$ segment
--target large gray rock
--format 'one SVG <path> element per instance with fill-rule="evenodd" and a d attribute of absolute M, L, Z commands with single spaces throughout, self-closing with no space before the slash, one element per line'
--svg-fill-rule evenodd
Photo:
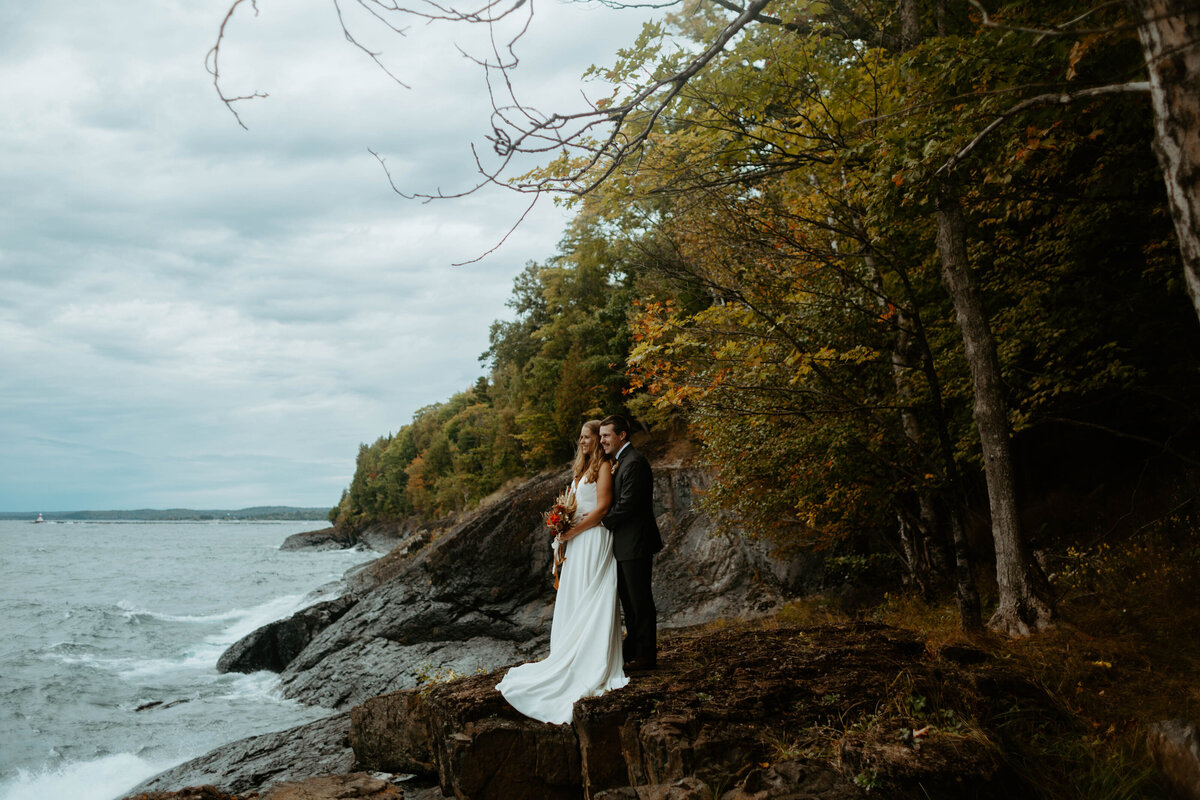
<path fill-rule="evenodd" d="M 1189 721 L 1176 719 L 1152 725 L 1148 732 L 1147 742 L 1150 752 L 1177 796 L 1191 800 L 1200 800 L 1200 733 L 1196 724 Z"/>
<path fill-rule="evenodd" d="M 354 546 L 358 543 L 358 539 L 354 534 L 331 527 L 324 529 L 297 533 L 287 537 L 279 548 L 284 551 L 307 550 L 338 550 L 347 549 Z"/>
<path fill-rule="evenodd" d="M 347 595 L 335 599 L 319 603 L 302 610 L 286 619 L 273 622 L 254 631 L 231 645 L 218 660 L 217 669 L 220 673 L 235 672 L 247 673 L 262 670 L 280 672 L 306 647 L 316 634 L 340 618 L 357 602 L 357 598 Z"/>
<path fill-rule="evenodd" d="M 777 578 L 777 570 L 764 543 L 751 541 L 735 532 L 718 532 L 717 522 L 697 506 L 697 495 L 709 484 L 708 474 L 698 468 L 659 468 L 655 469 L 655 501 L 664 538 L 664 550 L 655 558 L 653 581 L 660 626 L 666 628 L 691 626 L 722 618 L 751 616 L 768 612 L 778 607 L 783 599 L 783 585 Z"/>
<path fill-rule="evenodd" d="M 549 539 L 540 516 L 570 479 L 566 470 L 540 475 L 453 525 L 411 531 L 390 553 L 357 573 L 352 584 L 362 599 L 340 619 L 319 633 L 280 675 L 285 696 L 342 710 L 375 695 L 419 685 L 432 677 L 475 673 L 544 654 L 553 610 Z M 720 618 L 753 616 L 776 609 L 787 595 L 781 569 L 761 546 L 733 534 L 717 534 L 715 522 L 698 508 L 694 500 L 707 481 L 704 471 L 691 468 L 655 465 L 655 492 L 666 549 L 656 557 L 654 585 L 662 628 L 690 626 Z"/>
<path fill-rule="evenodd" d="M 414 540 L 424 539 L 423 543 L 428 543 L 431 534 L 447 530 L 456 523 L 453 517 L 431 521 L 411 518 L 398 522 L 374 523 L 357 531 L 355 535 L 360 545 L 382 553 L 388 553 L 398 546 L 408 546 L 414 550 L 423 544 L 413 545 Z"/>
<path fill-rule="evenodd" d="M 411 687 L 439 675 L 487 670 L 528 657 L 547 638 L 553 598 L 549 569 L 550 549 L 540 515 L 567 483 L 566 471 L 543 474 L 415 549 L 399 546 L 355 579 L 358 586 L 369 585 L 370 576 L 387 575 L 344 616 L 317 636 L 280 676 L 285 696 L 334 708 L 345 708 L 376 694 Z"/>
<path fill-rule="evenodd" d="M 258 791 L 282 781 L 294 781 L 321 774 L 346 774 L 354 772 L 355 756 L 348 743 L 349 713 L 342 713 L 288 730 L 252 737 L 227 744 L 207 754 L 167 770 L 135 787 L 128 796 L 155 791 L 170 791 L 192 786 L 212 785 L 224 792 L 236 794 Z"/>

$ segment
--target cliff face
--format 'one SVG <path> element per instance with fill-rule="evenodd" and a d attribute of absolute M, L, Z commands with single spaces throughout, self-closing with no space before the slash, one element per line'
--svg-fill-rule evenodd
<path fill-rule="evenodd" d="M 448 529 L 413 531 L 380 561 L 358 574 L 354 581 L 360 600 L 319 634 L 285 667 L 280 678 L 286 697 L 342 710 L 371 696 L 413 686 L 438 675 L 483 672 L 545 653 L 555 596 L 551 583 L 549 538 L 539 517 L 570 480 L 566 471 L 541 475 Z M 656 467 L 656 495 L 666 547 L 655 562 L 655 590 L 662 628 L 691 625 L 719 618 L 760 614 L 777 606 L 787 594 L 778 575 L 783 571 L 759 548 L 734 536 L 714 534 L 715 522 L 697 508 L 695 500 L 705 481 L 704 473 L 689 467 Z"/>

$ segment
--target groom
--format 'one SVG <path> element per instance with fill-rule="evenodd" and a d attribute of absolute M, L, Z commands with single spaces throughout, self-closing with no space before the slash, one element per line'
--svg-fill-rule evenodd
<path fill-rule="evenodd" d="M 610 415 L 600 422 L 600 440 L 603 451 L 613 459 L 613 501 L 602 523 L 612 533 L 614 553 L 618 568 L 618 591 L 626 628 L 623 657 L 626 671 L 655 669 L 657 651 L 656 628 L 656 612 L 651 585 L 652 557 L 663 548 L 653 509 L 653 481 L 649 463 L 629 442 L 630 431 L 628 421 L 620 415 Z"/>

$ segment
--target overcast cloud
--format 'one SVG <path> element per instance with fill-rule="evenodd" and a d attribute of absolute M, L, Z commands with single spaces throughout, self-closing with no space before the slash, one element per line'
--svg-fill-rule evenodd
<path fill-rule="evenodd" d="M 357 18 L 350 23 L 412 89 L 402 89 L 343 39 L 331 0 L 260 0 L 258 17 L 246 2 L 232 20 L 221 60 L 228 94 L 268 93 L 270 97 L 237 106 L 249 130 L 243 130 L 218 100 L 202 63 L 230 0 L 125 0 L 121 3 L 57 2 L 0 6 L 0 502 L 0 510 L 41 511 L 154 507 L 237 507 L 262 504 L 332 506 L 351 478 L 358 445 L 401 427 L 420 408 L 468 387 L 480 374 L 489 323 L 503 314 L 512 280 L 526 262 L 552 256 L 566 217 L 545 200 L 498 253 L 470 266 L 452 267 L 493 247 L 524 210 L 525 198 L 496 190 L 461 200 L 419 205 L 395 196 L 368 147 L 383 155 L 398 184 L 409 190 L 461 190 L 475 179 L 468 145 L 481 142 L 490 109 L 478 68 L 455 52 L 454 43 L 482 54 L 481 30 L 415 23 L 403 39 Z M 541 2 L 520 53 L 523 93 L 548 108 L 577 102 L 582 71 L 633 41 L 640 18 L 598 7 Z"/>

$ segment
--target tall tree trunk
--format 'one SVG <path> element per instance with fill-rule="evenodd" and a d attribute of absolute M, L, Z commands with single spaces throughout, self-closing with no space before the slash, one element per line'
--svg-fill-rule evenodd
<path fill-rule="evenodd" d="M 899 0 L 898 9 L 901 22 L 901 48 L 906 51 L 911 49 L 919 43 L 922 37 L 920 17 L 920 11 L 917 0 Z"/>
<path fill-rule="evenodd" d="M 970 552 L 961 519 L 961 509 L 965 495 L 962 479 L 957 466 L 940 384 L 932 352 L 919 311 L 914 304 L 911 308 L 912 339 L 921 349 L 920 367 L 926 376 L 931 397 L 930 407 L 949 489 L 947 498 L 943 492 L 944 517 L 947 523 L 955 560 L 954 571 L 955 595 L 960 624 L 964 631 L 974 632 L 982 629 L 980 600 L 975 582 Z M 915 302 L 912 287 L 904 270 L 897 270 L 910 301 Z"/>
<path fill-rule="evenodd" d="M 1024 636 L 1053 626 L 1054 607 L 1041 572 L 1030 556 L 1019 522 L 1010 444 L 1010 426 L 1002 393 L 999 364 L 994 341 L 976 282 L 967 258 L 965 223 L 959 199 L 950 187 L 938 187 L 937 207 L 938 247 L 941 259 L 943 281 L 953 302 L 974 384 L 974 417 L 981 441 L 996 559 L 996 575 L 999 588 L 999 607 L 987 624 L 989 628 L 1014 636 Z"/>
<path fill-rule="evenodd" d="M 924 561 L 917 545 L 917 536 L 919 532 L 914 530 L 914 526 L 907 511 L 902 511 L 897 514 L 898 533 L 909 582 L 918 588 L 922 596 L 926 596 L 929 591 L 925 578 L 926 570 L 923 565 Z"/>
<path fill-rule="evenodd" d="M 918 527 L 935 568 L 944 575 L 953 576 L 960 626 L 964 631 L 975 632 L 982 629 L 980 602 L 959 508 L 963 495 L 961 477 L 957 469 L 939 379 L 909 276 L 903 268 L 893 267 L 904 288 L 907 302 L 898 307 L 898 334 L 892 354 L 893 375 L 900 404 L 905 433 L 916 449 L 921 450 L 921 426 L 914 409 L 916 401 L 910 374 L 913 369 L 922 371 L 929 385 L 930 397 L 929 408 L 933 419 L 945 476 L 951 497 L 940 504 L 924 488 L 918 495 L 919 517 Z M 870 270 L 881 304 L 884 296 L 882 275 L 861 218 L 854 219 L 855 229 L 865 248 L 865 261 Z M 944 542 L 940 535 L 942 518 L 947 524 L 954 555 L 954 568 L 950 570 Z M 920 349 L 920 360 L 914 358 L 913 349 Z M 945 514 L 938 514 L 939 504 Z"/>
<path fill-rule="evenodd" d="M 1180 247 L 1187 290 L 1200 319 L 1200 6 L 1193 0 L 1127 0 L 1138 22 L 1138 32 L 1148 70 L 1155 129 L 1154 145 L 1166 187 L 1169 205 Z"/>
<path fill-rule="evenodd" d="M 929 383 L 932 399 L 932 406 L 939 442 L 952 495 L 945 507 L 955 559 L 954 575 L 956 604 L 962 629 L 971 633 L 981 629 L 981 608 L 964 529 L 962 525 L 959 505 L 965 497 L 952 446 L 940 386 L 930 346 L 922 324 L 915 294 L 906 272 L 902 269 L 896 269 L 903 283 L 911 309 L 913 337 L 923 350 L 922 365 Z M 918 45 L 924 37 L 921 25 L 921 0 L 898 0 L 897 10 L 901 21 L 901 47 L 908 50 Z M 943 0 L 934 3 L 937 36 L 945 36 Z M 922 518 L 931 513 L 931 508 L 922 497 Z M 909 330 L 908 320 L 901 320 L 903 330 Z"/>
<path fill-rule="evenodd" d="M 916 489 L 919 512 L 914 520 L 901 514 L 900 534 L 903 543 L 905 537 L 913 537 L 912 547 L 904 543 L 906 557 L 912 556 L 909 566 L 914 579 L 920 586 L 923 593 L 927 593 L 932 583 L 949 578 L 950 572 L 944 546 L 939 536 L 939 529 L 932 489 L 926 485 Z M 923 427 L 916 410 L 919 402 L 911 376 L 915 368 L 911 360 L 912 336 L 907 316 L 902 309 L 897 308 L 896 330 L 891 357 L 892 374 L 902 428 L 912 450 L 923 457 L 925 449 Z M 864 262 L 869 269 L 878 305 L 883 313 L 888 305 L 882 275 L 871 244 L 860 219 L 855 218 L 852 224 L 862 244 Z"/>

